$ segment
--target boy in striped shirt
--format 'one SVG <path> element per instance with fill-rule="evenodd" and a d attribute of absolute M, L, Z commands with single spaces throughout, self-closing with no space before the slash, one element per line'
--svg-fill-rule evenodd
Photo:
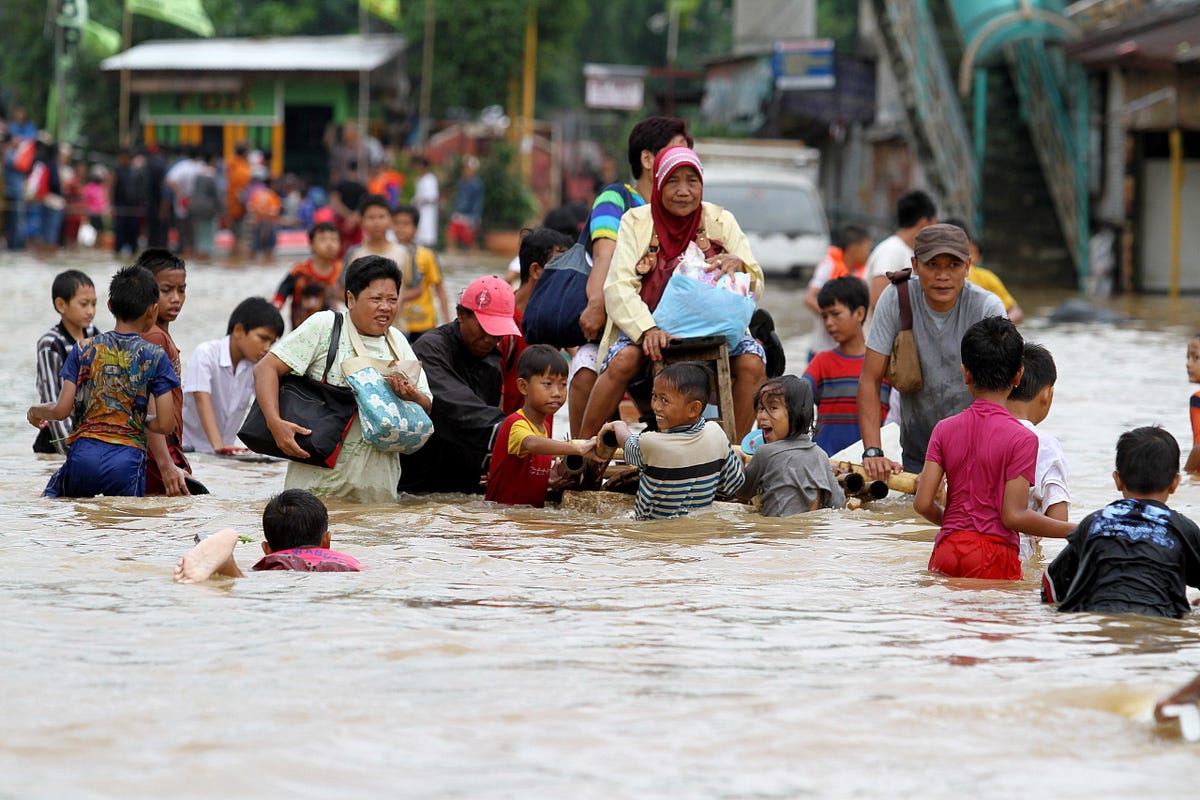
<path fill-rule="evenodd" d="M 858 386 L 867 348 L 863 328 L 869 297 L 867 284 L 858 278 L 847 276 L 833 279 L 821 287 L 817 300 L 826 331 L 836 343 L 836 348 L 817 353 L 805 370 L 803 377 L 811 386 L 817 407 L 817 425 L 814 441 L 830 457 L 861 439 L 857 405 Z M 885 379 L 880 388 L 881 422 L 887 419 L 891 389 Z"/>
<path fill-rule="evenodd" d="M 742 467 L 721 427 L 701 417 L 711 395 L 713 378 L 705 366 L 692 362 L 681 362 L 665 366 L 655 379 L 651 399 L 657 430 L 632 435 L 626 423 L 618 420 L 605 425 L 601 432 L 614 431 L 627 463 L 641 469 L 634 512 L 638 519 L 665 519 L 685 515 L 691 511 L 711 505 L 717 493 L 733 496 L 746 480 Z"/>

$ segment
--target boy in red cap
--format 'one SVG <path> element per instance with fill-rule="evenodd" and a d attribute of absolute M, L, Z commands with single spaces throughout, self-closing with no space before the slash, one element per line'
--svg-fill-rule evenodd
<path fill-rule="evenodd" d="M 412 347 L 425 370 L 433 396 L 431 415 L 436 432 L 417 453 L 401 456 L 402 475 L 398 490 L 412 493 L 441 492 L 479 493 L 493 431 L 506 418 L 501 408 L 501 357 L 497 346 L 501 336 L 522 336 L 514 320 L 515 298 L 511 286 L 500 277 L 490 276 L 474 280 L 461 295 L 455 320 L 425 333 Z"/>

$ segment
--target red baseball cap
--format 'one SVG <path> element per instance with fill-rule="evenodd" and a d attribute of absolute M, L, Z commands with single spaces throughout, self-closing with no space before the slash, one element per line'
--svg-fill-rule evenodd
<path fill-rule="evenodd" d="M 465 308 L 474 313 L 484 331 L 493 336 L 523 335 L 514 318 L 515 302 L 513 289 L 507 282 L 497 276 L 488 276 L 476 279 L 463 292 L 460 303 Z"/>

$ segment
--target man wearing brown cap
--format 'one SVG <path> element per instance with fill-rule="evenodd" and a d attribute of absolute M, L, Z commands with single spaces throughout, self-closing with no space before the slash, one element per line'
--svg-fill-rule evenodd
<path fill-rule="evenodd" d="M 919 390 L 902 393 L 900 426 L 903 470 L 918 473 L 922 470 L 929 438 L 936 423 L 967 408 L 972 400 L 962 375 L 960 351 L 962 336 L 971 325 L 989 316 L 1005 316 L 1003 303 L 993 294 L 966 281 L 969 265 L 969 244 L 965 231 L 953 225 L 936 224 L 925 227 L 915 236 L 912 279 L 907 285 L 912 311 L 912 330 L 921 368 L 923 385 Z M 867 352 L 858 387 L 858 414 L 864 447 L 863 466 L 873 479 L 884 479 L 889 472 L 899 471 L 901 465 L 890 460 L 881 448 L 879 390 L 900 324 L 898 286 L 888 285 L 880 296 L 867 342 Z"/>

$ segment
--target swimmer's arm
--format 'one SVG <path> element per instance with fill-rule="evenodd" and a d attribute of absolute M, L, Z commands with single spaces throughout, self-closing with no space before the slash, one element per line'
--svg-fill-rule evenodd
<path fill-rule="evenodd" d="M 72 381 L 64 380 L 57 401 L 33 405 L 28 409 L 27 418 L 31 425 L 40 428 L 46 427 L 46 423 L 52 420 L 57 421 L 65 419 L 72 413 L 76 392 L 76 384 Z"/>
<path fill-rule="evenodd" d="M 521 447 L 526 453 L 541 455 L 583 455 L 592 450 L 596 441 L 595 437 L 578 442 L 557 440 L 548 437 L 533 435 L 528 435 L 522 440 Z"/>
<path fill-rule="evenodd" d="M 1028 509 L 1029 481 L 1023 477 L 1016 477 L 1006 482 L 1004 492 L 1001 514 L 1003 524 L 1008 528 L 1029 535 L 1053 538 L 1065 538 L 1077 527 L 1068 521 L 1051 518 Z"/>
<path fill-rule="evenodd" d="M 918 479 L 916 492 L 913 503 L 914 509 L 931 523 L 940 527 L 943 522 L 944 510 L 937 500 L 937 493 L 944 476 L 944 471 L 941 465 L 936 462 L 927 460 Z"/>
<path fill-rule="evenodd" d="M 1184 471 L 1194 475 L 1200 472 L 1200 443 L 1195 443 L 1191 451 L 1185 464 Z"/>
<path fill-rule="evenodd" d="M 225 446 L 213 407 L 210 393 L 198 391 L 191 393 L 201 425 L 214 451 L 219 453 Z"/>

